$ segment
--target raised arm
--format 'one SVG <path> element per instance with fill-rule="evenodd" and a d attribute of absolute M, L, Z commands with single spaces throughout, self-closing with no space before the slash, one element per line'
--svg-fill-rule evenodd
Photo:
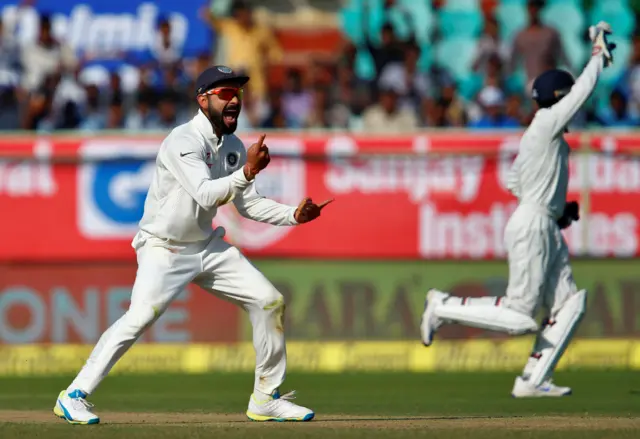
<path fill-rule="evenodd" d="M 242 192 L 252 184 L 246 177 L 242 168 L 225 177 L 211 180 L 208 166 L 205 160 L 205 152 L 204 147 L 195 137 L 175 136 L 166 140 L 159 152 L 159 158 L 164 166 L 168 169 L 184 189 L 202 208 L 207 209 L 225 204 L 232 200 L 236 194 Z"/>
<path fill-rule="evenodd" d="M 603 68 L 603 57 L 597 55 L 592 57 L 580 76 L 575 83 L 568 94 L 557 103 L 549 108 L 554 120 L 554 131 L 556 132 L 564 129 L 576 113 L 582 106 L 594 90 L 598 78 Z"/>
<path fill-rule="evenodd" d="M 612 61 L 611 51 L 615 48 L 615 45 L 607 42 L 605 35 L 611 32 L 610 26 L 602 22 L 595 26 L 590 27 L 589 31 L 593 43 L 592 56 L 589 62 L 567 95 L 549 109 L 552 113 L 553 119 L 555 120 L 554 131 L 557 132 L 564 129 L 576 113 L 582 106 L 592 93 L 603 68 L 607 67 Z"/>

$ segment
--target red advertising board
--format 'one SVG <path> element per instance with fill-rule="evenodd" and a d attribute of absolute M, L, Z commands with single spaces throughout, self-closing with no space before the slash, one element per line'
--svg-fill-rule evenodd
<path fill-rule="evenodd" d="M 502 233 L 516 200 L 506 191 L 506 174 L 518 144 L 519 134 L 435 133 L 405 136 L 365 137 L 342 135 L 317 135 L 269 134 L 266 141 L 276 157 L 258 179 L 258 187 L 263 194 L 292 205 L 309 195 L 315 200 L 336 199 L 316 222 L 298 227 L 276 227 L 239 219 L 231 205 L 220 209 L 216 222 L 226 228 L 228 238 L 250 255 L 325 258 L 459 258 L 486 259 L 504 256 Z M 23 261 L 134 260 L 131 245 L 153 170 L 153 159 L 161 141 L 161 137 L 0 137 L 0 261 Z M 640 162 L 625 154 L 640 151 L 640 135 L 572 133 L 568 139 L 578 153 L 571 156 L 570 199 L 585 199 L 582 220 L 565 232 L 573 254 L 599 256 L 637 256 L 640 210 Z M 244 138 L 249 143 L 255 135 Z"/>
<path fill-rule="evenodd" d="M 45 343 L 95 343 L 103 332 L 128 309 L 136 268 L 135 264 L 101 264 L 0 265 L 0 344 Z M 241 334 L 240 313 L 238 307 L 208 294 L 193 285 L 176 299 L 162 316 L 141 338 L 141 342 L 229 342 L 238 341 Z"/>

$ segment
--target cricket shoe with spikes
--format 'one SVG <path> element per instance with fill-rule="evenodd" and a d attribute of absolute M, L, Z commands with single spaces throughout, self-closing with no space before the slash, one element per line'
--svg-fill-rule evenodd
<path fill-rule="evenodd" d="M 315 414 L 312 410 L 295 404 L 291 402 L 295 397 L 295 391 L 280 395 L 277 390 L 275 394 L 265 401 L 261 401 L 256 398 L 254 394 L 251 396 L 246 414 L 250 420 L 263 422 L 267 421 L 284 422 L 301 422 L 310 421 L 314 418 Z"/>
<path fill-rule="evenodd" d="M 515 381 L 512 393 L 513 398 L 529 398 L 552 397 L 562 397 L 572 395 L 572 389 L 569 387 L 556 386 L 551 379 L 544 381 L 541 385 L 536 387 L 531 384 L 520 376 L 518 376 Z"/>
<path fill-rule="evenodd" d="M 432 289 L 428 291 L 425 299 L 424 312 L 423 312 L 420 326 L 422 342 L 425 346 L 429 346 L 432 344 L 435 333 L 443 323 L 440 319 L 435 316 L 434 312 L 435 308 L 443 303 L 443 301 L 450 295 L 436 289 Z"/>
<path fill-rule="evenodd" d="M 65 390 L 60 393 L 53 410 L 55 415 L 67 421 L 68 423 L 76 425 L 85 425 L 98 424 L 100 420 L 98 416 L 92 412 L 93 405 L 86 400 L 86 394 L 80 390 L 76 390 L 68 394 Z"/>

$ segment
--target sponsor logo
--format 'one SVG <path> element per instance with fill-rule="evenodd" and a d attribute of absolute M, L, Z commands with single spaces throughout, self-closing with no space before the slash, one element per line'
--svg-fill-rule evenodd
<path fill-rule="evenodd" d="M 78 168 L 78 225 L 80 233 L 87 238 L 129 238 L 134 236 L 138 228 L 138 223 L 142 217 L 146 195 L 155 171 L 155 165 L 152 159 L 156 154 L 160 144 L 154 141 L 145 143 L 138 140 L 101 140 L 87 142 L 80 147 L 80 154 L 87 162 Z"/>
<path fill-rule="evenodd" d="M 285 158 L 272 158 L 269 166 L 256 177 L 256 188 L 260 195 L 288 205 L 296 205 L 305 197 L 306 184 L 305 165 L 303 160 L 295 157 L 303 152 L 304 145 L 300 140 L 281 138 L 269 140 L 271 151 L 289 156 Z M 278 227 L 240 217 L 233 206 L 225 205 L 218 210 L 214 223 L 225 228 L 230 241 L 239 246 L 253 250 L 259 250 L 267 247 L 279 241 L 292 231 L 293 227 Z M 230 153 L 226 159 L 229 164 L 229 155 L 238 153 Z"/>

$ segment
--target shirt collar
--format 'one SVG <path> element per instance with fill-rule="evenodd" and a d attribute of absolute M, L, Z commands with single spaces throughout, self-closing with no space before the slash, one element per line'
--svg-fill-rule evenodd
<path fill-rule="evenodd" d="M 193 121 L 198 131 L 204 135 L 208 139 L 213 141 L 217 144 L 219 139 L 216 135 L 211 123 L 204 113 L 199 109 L 197 114 L 194 118 Z"/>

